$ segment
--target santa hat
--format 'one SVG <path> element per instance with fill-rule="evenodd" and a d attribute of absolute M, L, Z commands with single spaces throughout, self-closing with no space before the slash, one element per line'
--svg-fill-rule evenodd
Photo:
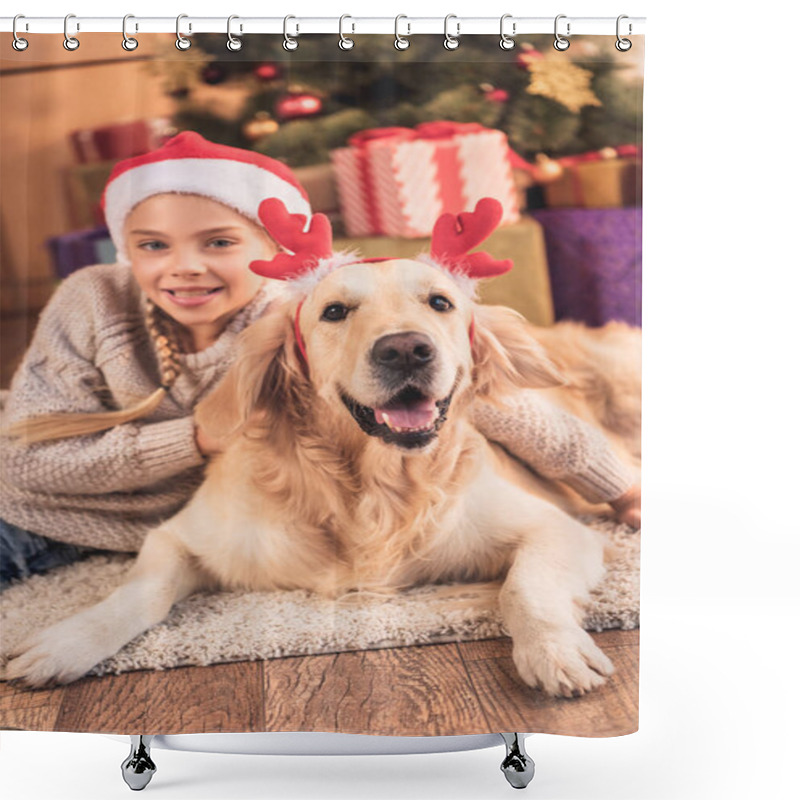
<path fill-rule="evenodd" d="M 288 167 L 282 163 L 256 152 L 210 142 L 195 132 L 185 131 L 173 137 L 158 149 L 143 155 L 123 160 L 116 164 L 105 187 L 101 203 L 112 240 L 117 250 L 118 262 L 129 264 L 123 234 L 125 219 L 136 205 L 153 195 L 174 192 L 200 195 L 225 204 L 260 225 L 259 206 L 267 198 L 278 198 L 291 213 L 310 219 L 311 209 L 307 195 Z"/>

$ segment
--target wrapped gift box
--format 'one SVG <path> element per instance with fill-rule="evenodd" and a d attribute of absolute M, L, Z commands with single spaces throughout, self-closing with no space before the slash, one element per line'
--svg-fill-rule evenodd
<path fill-rule="evenodd" d="M 49 238 L 46 243 L 50 254 L 54 273 L 60 278 L 64 278 L 82 267 L 100 263 L 114 263 L 116 256 L 116 251 L 110 238 L 108 231 L 104 226 L 90 229 L 75 231 L 62 235 Z"/>
<path fill-rule="evenodd" d="M 110 160 L 117 160 L 143 154 L 157 148 L 175 131 L 168 117 L 138 120 L 95 128 L 72 131 L 70 137 L 77 160 L 84 164 Z"/>
<path fill-rule="evenodd" d="M 384 235 L 396 237 L 420 237 L 429 235 L 437 218 L 444 212 L 458 213 L 473 210 L 479 199 L 486 196 L 497 198 L 504 207 L 503 225 L 519 219 L 516 191 L 505 133 L 473 123 L 432 122 L 419 125 L 415 128 L 380 128 L 363 131 L 350 138 L 349 147 L 332 150 L 331 156 L 336 175 L 340 206 L 348 236 Z"/>
<path fill-rule="evenodd" d="M 574 209 L 542 209 L 533 212 L 533 216 L 544 228 L 548 263 L 556 318 L 582 321 L 591 326 L 599 326 L 611 320 L 620 320 L 636 326 L 641 326 L 641 275 L 642 251 L 641 240 L 642 212 L 641 208 L 601 209 Z"/>
<path fill-rule="evenodd" d="M 578 156 L 568 157 L 556 160 L 564 170 L 559 178 L 542 184 L 547 207 L 573 207 L 596 208 L 631 207 L 641 205 L 642 182 L 642 163 L 639 149 L 633 146 L 611 148 Z"/>
<path fill-rule="evenodd" d="M 520 312 L 530 321 L 538 325 L 552 325 L 554 316 L 543 230 L 539 223 L 529 218 L 522 218 L 518 222 L 499 228 L 476 249 L 487 252 L 498 259 L 511 258 L 514 262 L 514 267 L 510 272 L 483 282 L 480 288 L 480 299 L 483 303 L 509 306 Z M 334 250 L 355 249 L 365 257 L 383 257 L 412 258 L 420 253 L 429 252 L 430 238 L 355 237 L 334 239 Z"/>

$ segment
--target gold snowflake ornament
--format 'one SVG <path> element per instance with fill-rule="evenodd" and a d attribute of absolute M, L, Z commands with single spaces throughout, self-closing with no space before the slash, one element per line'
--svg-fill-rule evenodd
<path fill-rule="evenodd" d="M 560 59 L 537 59 L 527 62 L 527 69 L 531 74 L 531 79 L 526 91 L 531 94 L 547 97 L 563 105 L 575 114 L 586 106 L 602 106 L 601 102 L 591 89 L 592 73 L 568 61 Z"/>

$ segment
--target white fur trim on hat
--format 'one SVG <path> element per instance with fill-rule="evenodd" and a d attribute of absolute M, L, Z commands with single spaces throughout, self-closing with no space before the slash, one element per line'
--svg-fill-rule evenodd
<path fill-rule="evenodd" d="M 200 195 L 221 202 L 259 224 L 258 207 L 265 198 L 274 197 L 281 199 L 290 213 L 311 216 L 310 204 L 297 188 L 277 175 L 256 165 L 229 159 L 184 158 L 158 161 L 132 168 L 122 173 L 107 186 L 105 198 L 105 216 L 112 240 L 117 250 L 118 263 L 130 264 L 124 238 L 124 224 L 128 215 L 137 204 L 154 195 L 164 193 L 188 193 Z"/>

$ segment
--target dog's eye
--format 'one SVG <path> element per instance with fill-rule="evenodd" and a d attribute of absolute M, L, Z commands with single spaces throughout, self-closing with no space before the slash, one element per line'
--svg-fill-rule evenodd
<path fill-rule="evenodd" d="M 448 311 L 453 308 L 453 304 L 449 299 L 442 295 L 433 295 L 429 300 L 429 305 L 435 310 L 442 312 Z"/>
<path fill-rule="evenodd" d="M 340 303 L 334 303 L 325 307 L 325 308 L 322 314 L 322 319 L 329 321 L 339 321 L 345 319 L 349 311 L 347 307 Z"/>

